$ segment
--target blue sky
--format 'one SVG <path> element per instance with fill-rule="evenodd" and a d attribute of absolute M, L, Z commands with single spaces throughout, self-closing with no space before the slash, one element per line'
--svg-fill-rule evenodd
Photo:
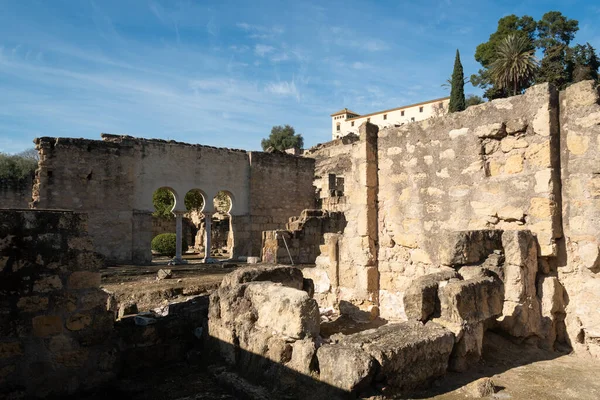
<path fill-rule="evenodd" d="M 33 146 L 32 139 L 41 136 L 61 136 L 99 139 L 100 132 L 166 139 L 251 150 L 260 149 L 260 139 L 269 135 L 272 125 L 289 124 L 304 136 L 307 147 L 331 139 L 330 113 L 346 107 L 362 114 L 449 95 L 441 85 L 451 74 L 456 48 L 460 50 L 466 76 L 479 69 L 473 57 L 476 45 L 487 40 L 502 16 L 527 14 L 539 19 L 546 11 L 557 10 L 581 23 L 575 42 L 588 42 L 600 50 L 600 4 L 595 1 L 435 1 L 270 1 L 51 0 L 0 0 L 0 152 L 14 153 Z M 480 93 L 468 84 L 466 93 Z"/>

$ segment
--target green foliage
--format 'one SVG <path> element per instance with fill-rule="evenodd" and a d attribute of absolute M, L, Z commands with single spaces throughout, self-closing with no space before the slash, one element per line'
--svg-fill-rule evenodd
<path fill-rule="evenodd" d="M 198 211 L 202 210 L 204 204 L 204 200 L 199 190 L 191 190 L 184 196 L 184 203 L 188 211 Z"/>
<path fill-rule="evenodd" d="M 0 153 L 0 179 L 17 180 L 23 180 L 33 176 L 37 167 L 38 163 L 36 159 L 19 154 L 15 155 L 11 155 Z"/>
<path fill-rule="evenodd" d="M 590 79 L 597 81 L 599 77 L 598 70 L 600 67 L 600 62 L 594 48 L 588 43 L 584 45 L 577 45 L 572 48 L 570 59 L 572 75 L 572 81 L 577 82 Z"/>
<path fill-rule="evenodd" d="M 537 35 L 536 46 L 541 49 L 549 49 L 555 46 L 560 45 L 568 46 L 574 38 L 575 34 L 579 29 L 577 20 L 570 20 L 557 11 L 551 11 L 544 14 L 541 20 L 537 22 Z"/>
<path fill-rule="evenodd" d="M 512 89 L 512 94 L 515 95 L 519 93 L 521 88 L 529 86 L 533 80 L 537 67 L 537 62 L 534 55 L 534 51 L 531 48 L 531 40 L 521 35 L 508 35 L 497 47 L 497 57 L 490 67 L 490 71 L 493 82 L 499 88 L 508 91 Z"/>
<path fill-rule="evenodd" d="M 171 212 L 175 204 L 175 199 L 172 193 L 168 189 L 164 188 L 158 188 L 153 194 L 153 203 L 155 210 L 153 216 L 160 218 L 167 219 L 171 219 L 175 217 Z"/>
<path fill-rule="evenodd" d="M 264 151 L 271 147 L 276 150 L 283 151 L 292 148 L 301 149 L 304 144 L 302 134 L 295 134 L 295 129 L 289 125 L 283 126 L 274 126 L 269 137 L 261 141 L 261 146 Z"/>
<path fill-rule="evenodd" d="M 471 94 L 468 94 L 466 98 L 466 104 L 467 108 L 471 106 L 480 104 L 484 103 L 484 99 L 479 96 Z"/>
<path fill-rule="evenodd" d="M 175 256 L 176 252 L 176 234 L 172 233 L 163 233 L 165 234 L 160 234 L 153 238 L 151 242 L 151 249 L 163 255 L 171 257 Z M 186 239 L 182 235 L 182 253 L 188 250 L 188 245 Z"/>
<path fill-rule="evenodd" d="M 578 21 L 569 19 L 557 11 L 551 11 L 544 14 L 540 20 L 536 22 L 529 16 L 518 17 L 514 15 L 504 17 L 499 20 L 496 32 L 492 33 L 488 41 L 477 46 L 475 58 L 482 66 L 478 73 L 471 76 L 471 84 L 485 90 L 484 97 L 491 99 L 505 97 L 512 93 L 520 93 L 532 84 L 537 83 L 549 82 L 561 89 L 574 82 L 586 79 L 593 79 L 598 80 L 598 57 L 593 48 L 588 44 L 569 47 L 579 29 Z M 497 47 L 510 35 L 520 36 L 529 39 L 529 50 L 533 51 L 537 48 L 542 52 L 543 57 L 534 78 L 517 82 L 517 90 L 498 85 L 493 78 L 490 69 L 499 56 Z"/>
<path fill-rule="evenodd" d="M 227 213 L 231 208 L 231 200 L 228 194 L 224 191 L 219 191 L 221 192 L 218 192 L 214 199 L 213 203 L 215 208 L 217 212 L 223 213 Z"/>
<path fill-rule="evenodd" d="M 463 111 L 466 107 L 465 101 L 464 86 L 464 74 L 462 65 L 460 59 L 460 54 L 457 48 L 451 84 L 451 91 L 449 105 L 449 113 Z"/>

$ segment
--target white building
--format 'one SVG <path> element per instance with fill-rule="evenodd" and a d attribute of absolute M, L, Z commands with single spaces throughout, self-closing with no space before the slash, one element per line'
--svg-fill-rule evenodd
<path fill-rule="evenodd" d="M 334 140 L 350 133 L 358 134 L 358 128 L 363 122 L 368 121 L 379 126 L 381 128 L 394 125 L 403 125 L 403 124 L 422 120 L 447 113 L 449 101 L 450 97 L 445 97 L 405 106 L 364 115 L 361 115 L 346 108 L 331 115 L 332 119 L 332 139 Z"/>

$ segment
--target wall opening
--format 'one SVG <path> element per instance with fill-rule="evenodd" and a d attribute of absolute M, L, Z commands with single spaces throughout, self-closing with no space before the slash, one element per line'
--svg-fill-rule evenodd
<path fill-rule="evenodd" d="M 232 220 L 231 211 L 233 203 L 231 194 L 226 191 L 219 191 L 213 200 L 214 209 L 215 211 L 212 217 L 211 253 L 211 257 L 218 258 L 230 258 L 233 256 L 234 236 L 232 226 Z"/>

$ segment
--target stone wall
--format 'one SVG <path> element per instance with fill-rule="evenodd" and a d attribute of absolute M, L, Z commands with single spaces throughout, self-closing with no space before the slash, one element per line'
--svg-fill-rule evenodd
<path fill-rule="evenodd" d="M 23 209 L 28 208 L 31 201 L 32 194 L 33 176 L 20 180 L 0 179 L 0 209 L 19 208 Z"/>
<path fill-rule="evenodd" d="M 545 83 L 528 89 L 524 95 L 494 101 L 469 108 L 463 112 L 379 132 L 378 148 L 379 168 L 379 261 L 381 308 L 386 318 L 396 318 L 401 304 L 399 296 L 411 281 L 439 265 L 439 234 L 446 230 L 496 229 L 508 230 L 529 229 L 537 235 L 541 256 L 557 256 L 556 239 L 562 236 L 557 196 L 559 189 L 558 119 L 557 110 L 558 93 Z"/>
<path fill-rule="evenodd" d="M 0 307 L 0 397 L 10 394 L 9 398 L 59 396 L 96 387 L 114 378 L 116 358 L 115 349 L 111 341 L 114 315 L 106 310 L 107 294 L 99 289 L 100 274 L 97 270 L 102 264 L 102 258 L 92 251 L 91 241 L 86 232 L 87 221 L 84 215 L 68 212 L 0 211 Z"/>
<path fill-rule="evenodd" d="M 343 212 L 331 212 L 319 210 L 304 210 L 300 216 L 290 218 L 285 230 L 263 231 L 263 239 L 262 260 L 267 263 L 300 264 L 313 264 L 319 255 L 323 253 L 324 235 L 328 233 L 343 233 L 346 223 Z"/>
<path fill-rule="evenodd" d="M 570 340 L 576 350 L 588 351 L 600 359 L 600 164 L 600 96 L 597 87 L 589 80 L 571 86 L 561 93 L 560 106 L 561 131 L 562 200 L 563 222 L 565 236 L 564 251 L 558 262 L 557 275 L 568 294 L 567 317 L 566 322 Z"/>
<path fill-rule="evenodd" d="M 220 190 L 226 191 L 232 199 L 231 215 L 236 247 L 234 253 L 240 255 L 259 255 L 262 230 L 283 228 L 288 218 L 315 204 L 312 183 L 314 160 L 282 154 L 257 153 L 158 140 L 149 140 L 103 134 L 103 141 L 61 138 L 41 138 L 36 140 L 40 161 L 33 192 L 34 208 L 75 210 L 88 213 L 90 232 L 96 250 L 112 261 L 121 262 L 148 263 L 151 259 L 150 244 L 152 237 L 151 213 L 153 209 L 152 195 L 157 188 L 166 187 L 173 192 L 176 200 L 175 211 L 185 211 L 183 199 L 188 190 L 197 189 L 201 191 L 205 199 L 213 199 Z M 205 212 L 214 212 L 213 202 L 205 201 Z M 133 226 L 144 227 L 138 231 Z"/>

